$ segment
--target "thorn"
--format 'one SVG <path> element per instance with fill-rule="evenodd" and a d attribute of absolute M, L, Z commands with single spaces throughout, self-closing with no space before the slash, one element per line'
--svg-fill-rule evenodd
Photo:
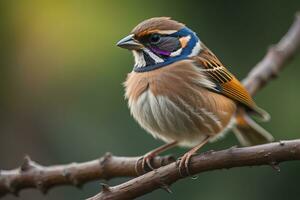
<path fill-rule="evenodd" d="M 31 158 L 27 155 L 26 155 L 23 160 L 23 162 L 20 167 L 21 172 L 23 172 L 28 171 L 34 167 L 32 163 L 32 162 Z"/>
<path fill-rule="evenodd" d="M 102 188 L 102 192 L 106 193 L 104 192 L 110 192 L 110 188 L 108 184 L 102 183 L 100 183 L 100 184 Z"/>
<path fill-rule="evenodd" d="M 284 141 L 280 140 L 279 142 L 280 146 L 284 146 L 285 145 Z"/>
<path fill-rule="evenodd" d="M 158 182 L 159 187 L 164 190 L 168 193 L 171 194 L 172 192 L 171 188 L 170 190 L 170 185 L 169 185 L 166 183 L 165 182 L 163 178 L 161 177 Z M 157 173 L 157 170 L 153 171 L 156 173 Z"/>
<path fill-rule="evenodd" d="M 167 192 L 167 193 L 172 194 L 173 193 L 171 189 L 170 190 L 170 186 L 164 183 L 161 183 L 160 185 L 160 189 L 161 188 Z"/>
<path fill-rule="evenodd" d="M 281 171 L 278 163 L 274 161 L 275 162 L 271 162 L 270 165 L 272 168 L 278 172 L 280 172 Z"/>

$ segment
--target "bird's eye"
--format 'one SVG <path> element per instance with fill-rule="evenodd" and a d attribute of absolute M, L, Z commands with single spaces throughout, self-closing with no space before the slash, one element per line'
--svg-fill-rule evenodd
<path fill-rule="evenodd" d="M 162 37 L 158 34 L 152 34 L 149 39 L 151 43 L 155 44 L 159 42 L 161 38 Z"/>

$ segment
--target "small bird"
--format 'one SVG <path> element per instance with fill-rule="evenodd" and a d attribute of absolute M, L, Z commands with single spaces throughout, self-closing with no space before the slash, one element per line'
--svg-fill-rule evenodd
<path fill-rule="evenodd" d="M 204 44 L 194 32 L 183 24 L 168 17 L 156 17 L 144 21 L 137 25 L 128 36 L 120 40 L 116 45 L 132 51 L 135 62 L 132 72 L 128 74 L 127 79 L 124 84 L 125 88 L 125 94 L 132 115 L 141 126 L 156 138 L 163 140 L 166 144 L 145 154 L 142 158 L 142 167 L 145 172 L 146 166 L 152 170 L 151 160 L 160 153 L 175 146 L 190 147 L 191 149 L 180 158 L 179 165 L 180 174 L 190 175 L 188 168 L 190 159 L 202 146 L 223 136 L 228 130 L 232 129 L 240 143 L 244 146 L 256 145 L 273 141 L 272 135 L 265 130 L 248 116 L 255 115 L 265 121 L 269 120 L 270 116 L 267 112 L 257 106 L 249 93 L 236 77 L 226 69 L 220 61 Z"/>

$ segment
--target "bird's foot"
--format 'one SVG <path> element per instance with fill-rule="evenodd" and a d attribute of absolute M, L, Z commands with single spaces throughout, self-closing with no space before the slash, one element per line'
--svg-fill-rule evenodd
<path fill-rule="evenodd" d="M 152 170 L 154 170 L 154 168 L 151 162 L 152 162 L 153 159 L 156 155 L 156 153 L 150 152 L 146 154 L 138 159 L 135 165 L 135 169 L 136 173 L 138 176 L 146 173 Z M 142 162 L 139 161 L 143 160 L 142 161 Z"/>
<path fill-rule="evenodd" d="M 189 169 L 189 165 L 191 157 L 194 155 L 194 152 L 188 152 L 184 154 L 179 160 L 179 172 L 182 177 L 190 176 L 191 174 Z"/>

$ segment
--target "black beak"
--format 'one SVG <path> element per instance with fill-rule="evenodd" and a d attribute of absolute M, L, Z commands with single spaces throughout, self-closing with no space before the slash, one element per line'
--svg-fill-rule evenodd
<path fill-rule="evenodd" d="M 142 48 L 143 46 L 143 45 L 134 39 L 134 35 L 132 34 L 130 35 L 129 35 L 119 41 L 116 45 L 122 48 L 124 48 L 130 50 L 138 50 Z"/>

